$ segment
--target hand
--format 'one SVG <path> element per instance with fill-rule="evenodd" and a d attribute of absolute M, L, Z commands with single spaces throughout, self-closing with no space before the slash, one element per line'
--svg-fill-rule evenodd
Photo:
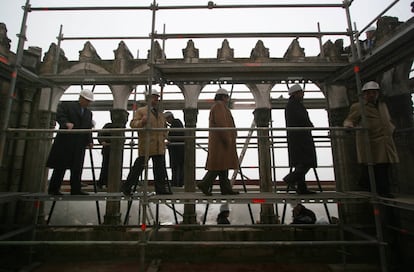
<path fill-rule="evenodd" d="M 74 126 L 74 124 L 72 123 L 66 123 L 67 130 L 68 129 L 72 129 Z"/>

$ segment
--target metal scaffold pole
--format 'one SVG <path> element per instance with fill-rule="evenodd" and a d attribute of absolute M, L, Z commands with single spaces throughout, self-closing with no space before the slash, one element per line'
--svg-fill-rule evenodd
<path fill-rule="evenodd" d="M 13 69 L 11 73 L 11 77 L 10 86 L 7 95 L 7 102 L 5 106 L 4 113 L 4 118 L 2 122 L 2 126 L 0 132 L 0 167 L 3 163 L 3 158 L 5 154 L 6 136 L 6 131 L 8 127 L 10 118 L 11 108 L 14 100 L 16 96 L 15 90 L 18 72 L 22 61 L 24 48 L 24 44 L 26 40 L 26 28 L 27 28 L 26 24 L 29 10 L 30 10 L 30 0 L 27 0 L 25 5 L 23 8 L 24 12 L 21 26 L 20 33 L 18 36 L 18 45 L 16 55 L 16 61 L 14 65 L 13 64 Z"/>

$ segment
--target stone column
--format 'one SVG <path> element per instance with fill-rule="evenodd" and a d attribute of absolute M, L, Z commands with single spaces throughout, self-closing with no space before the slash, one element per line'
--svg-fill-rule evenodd
<path fill-rule="evenodd" d="M 185 136 L 185 150 L 184 181 L 184 191 L 194 193 L 195 191 L 195 184 L 196 180 L 195 169 L 196 164 L 195 161 L 196 157 L 195 138 L 195 131 L 186 131 Z M 186 128 L 196 128 L 198 109 L 197 107 L 198 97 L 204 85 L 179 85 L 180 88 L 185 98 L 184 119 Z M 184 207 L 183 224 L 196 224 L 196 217 L 195 204 L 185 204 Z"/>
<path fill-rule="evenodd" d="M 184 191 L 186 192 L 195 193 L 195 185 L 196 177 L 195 173 L 196 157 L 195 150 L 196 152 L 195 143 L 195 131 L 185 131 L 185 151 L 184 162 L 185 160 L 184 169 Z M 186 128 L 195 128 L 197 121 L 198 109 L 186 108 L 184 111 L 184 119 Z M 195 204 L 185 204 L 184 207 L 183 224 L 197 224 L 196 219 Z"/>
<path fill-rule="evenodd" d="M 111 135 L 118 138 L 111 139 L 111 146 L 109 164 L 110 165 L 108 175 L 108 192 L 120 192 L 120 183 L 122 180 L 122 170 L 123 160 L 124 144 L 125 140 L 124 136 L 124 132 L 112 132 Z M 115 225 L 121 223 L 120 202 L 112 201 L 108 201 L 106 205 L 106 212 L 104 216 L 104 224 Z M 110 113 L 111 113 L 111 120 L 115 128 L 125 128 L 128 117 L 128 112 L 123 109 L 112 109 Z"/>
<path fill-rule="evenodd" d="M 258 136 L 258 149 L 259 165 L 260 187 L 260 192 L 272 192 L 271 165 L 270 145 L 269 136 L 269 130 L 258 130 L 257 134 Z M 267 108 L 256 108 L 254 112 L 254 119 L 256 124 L 258 128 L 268 128 L 269 126 L 271 109 Z M 273 204 L 261 204 L 260 220 L 261 224 L 271 224 L 276 223 L 276 216 L 275 216 Z"/>

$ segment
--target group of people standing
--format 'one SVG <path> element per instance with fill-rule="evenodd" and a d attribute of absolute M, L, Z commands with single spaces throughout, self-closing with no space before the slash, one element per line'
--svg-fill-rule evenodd
<path fill-rule="evenodd" d="M 160 94 L 154 89 L 147 96 L 148 105 L 138 108 L 130 122 L 130 128 L 151 128 L 138 131 L 138 155 L 125 181 L 121 183 L 121 191 L 128 196 L 132 194 L 132 187 L 136 185 L 149 159 L 152 159 L 155 190 L 156 194 L 172 194 L 166 170 L 165 151 L 168 145 L 173 186 L 183 186 L 184 176 L 184 131 L 159 129 L 168 126 L 172 128 L 183 128 L 183 123 L 170 112 L 161 113 L 159 108 Z M 51 195 L 61 195 L 60 188 L 66 169 L 70 169 L 71 194 L 80 195 L 88 194 L 81 190 L 81 175 L 86 146 L 93 147 L 91 132 L 67 133 L 72 129 L 89 129 L 93 128 L 92 113 L 87 107 L 93 100 L 93 93 L 88 90 L 82 90 L 78 102 L 64 102 L 59 105 L 56 118 L 61 128 L 55 139 L 46 166 L 53 169 L 48 191 Z M 367 122 L 367 130 L 371 154 L 367 157 L 366 144 L 357 133 L 358 162 L 366 167 L 374 163 L 374 168 L 377 193 L 385 197 L 392 197 L 389 188 L 389 168 L 391 163 L 399 162 L 392 136 L 394 128 L 386 106 L 379 98 L 380 86 L 372 81 L 365 84 L 362 89 L 363 103 L 356 103 L 351 106 L 349 115 L 344 122 L 345 127 L 355 127 L 361 125 L 363 111 L 365 111 Z M 207 172 L 197 186 L 205 195 L 211 196 L 214 181 L 219 177 L 220 192 L 224 195 L 234 195 L 240 192 L 233 190 L 228 177 L 229 170 L 239 168 L 236 144 L 237 133 L 233 117 L 228 105 L 230 97 L 226 89 L 220 88 L 216 92 L 213 104 L 210 109 L 209 122 L 208 153 L 205 167 Z M 289 163 L 291 170 L 283 179 L 290 189 L 294 189 L 299 194 L 315 194 L 306 185 L 305 176 L 310 169 L 317 167 L 317 158 L 312 133 L 313 124 L 303 103 L 304 91 L 300 84 L 295 84 L 288 89 L 289 99 L 285 109 Z M 105 177 L 108 169 L 110 140 L 101 135 L 100 142 L 103 147 L 103 167 L 98 185 L 103 186 L 107 184 Z M 108 123 L 106 129 L 112 126 Z M 367 177 L 363 174 L 362 179 Z"/>

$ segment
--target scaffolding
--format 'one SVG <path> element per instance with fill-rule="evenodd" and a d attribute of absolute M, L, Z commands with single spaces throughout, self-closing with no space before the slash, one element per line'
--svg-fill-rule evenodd
<path fill-rule="evenodd" d="M 8 128 L 12 105 L 12 101 L 19 78 L 23 78 L 32 82 L 36 87 L 48 87 L 54 89 L 73 84 L 114 85 L 145 85 L 151 90 L 153 85 L 157 84 L 161 86 L 177 84 L 203 84 L 207 82 L 217 84 L 251 84 L 276 83 L 289 84 L 295 82 L 304 83 L 322 81 L 338 81 L 355 77 L 356 89 L 361 92 L 361 76 L 357 68 L 376 67 L 372 71 L 363 70 L 364 76 L 372 74 L 403 58 L 414 55 L 412 41 L 406 44 L 414 31 L 413 24 L 383 46 L 377 55 L 364 61 L 359 57 L 358 38 L 361 33 L 352 28 L 349 8 L 353 1 L 345 1 L 339 4 L 289 4 L 217 5 L 210 1 L 207 5 L 169 6 L 159 6 L 155 0 L 151 6 L 71 7 L 32 7 L 27 0 L 24 11 L 15 64 L 11 70 L 10 85 L 0 143 L 0 165 L 3 161 L 7 135 L 24 135 L 22 139 L 30 139 L 25 133 L 54 133 L 56 130 Z M 375 222 L 375 234 L 371 235 L 346 225 L 341 220 L 336 224 L 313 226 L 273 224 L 250 224 L 249 228 L 263 229 L 304 228 L 337 229 L 340 239 L 323 241 L 261 241 L 201 241 L 205 246 L 259 246 L 268 247 L 291 246 L 335 246 L 343 248 L 342 255 L 344 266 L 346 262 L 346 247 L 366 245 L 378 247 L 381 271 L 387 271 L 385 243 L 382 232 L 382 223 L 378 212 L 383 205 L 414 211 L 414 205 L 410 199 L 402 201 L 386 199 L 377 196 L 374 188 L 373 193 L 330 191 L 311 196 L 301 196 L 277 190 L 275 174 L 273 178 L 275 192 L 258 192 L 254 190 L 237 196 L 205 196 L 195 192 L 180 192 L 170 196 L 152 194 L 148 188 L 148 177 L 146 173 L 145 186 L 131 197 L 126 197 L 119 193 L 98 193 L 88 196 L 50 196 L 41 192 L 35 193 L 20 192 L 12 193 L 2 193 L 0 201 L 4 203 L 21 201 L 33 202 L 36 209 L 33 225 L 2 235 L 0 246 L 76 245 L 125 245 L 136 246 L 140 249 L 141 271 L 144 271 L 146 251 L 147 246 L 177 245 L 198 246 L 200 241 L 160 241 L 147 234 L 149 228 L 156 233 L 162 228 L 194 229 L 219 228 L 223 230 L 230 228 L 245 228 L 245 225 L 219 226 L 192 224 L 161 225 L 158 219 L 158 209 L 155 221 L 152 225 L 147 214 L 149 204 L 168 205 L 177 216 L 174 205 L 220 204 L 224 203 L 237 204 L 268 204 L 272 205 L 295 203 L 338 204 L 338 212 L 341 219 L 342 205 L 352 203 L 369 203 L 373 206 Z M 150 40 L 149 73 L 141 75 L 110 74 L 64 75 L 58 73 L 58 57 L 55 58 L 54 73 L 39 76 L 21 66 L 24 43 L 26 36 L 26 21 L 29 12 L 46 11 L 96 11 L 137 10 L 150 11 L 152 15 L 151 32 L 149 37 L 139 36 L 119 37 L 115 36 L 95 37 L 64 37 L 61 28 L 58 37 L 58 49 L 55 56 L 59 56 L 61 43 L 65 40 L 113 40 L 141 39 Z M 255 67 L 246 65 L 250 60 L 243 63 L 165 63 L 157 61 L 154 54 L 156 41 L 160 40 L 164 42 L 169 39 L 248 38 L 291 38 L 304 37 L 315 38 L 319 41 L 321 58 L 325 58 L 322 43 L 323 36 L 347 36 L 350 41 L 353 60 L 326 61 L 316 60 L 307 62 L 265 63 Z M 155 29 L 156 12 L 183 9 L 270 9 L 298 8 L 339 8 L 345 10 L 348 23 L 348 30 L 344 32 L 317 32 L 227 33 L 157 33 Z M 99 225 L 101 221 L 98 202 L 139 202 L 142 213 L 137 224 L 129 225 L 125 224 L 125 228 L 136 228 L 141 231 L 138 240 L 130 241 L 53 241 L 37 240 L 36 229 L 45 227 L 39 221 L 43 202 L 57 203 L 61 201 L 96 201 Z M 238 128 L 237 131 L 260 132 L 285 131 L 289 129 L 264 128 L 251 126 L 251 128 Z M 382 57 L 403 44 L 405 49 L 397 54 L 393 54 L 387 63 L 381 64 Z M 30 231 L 33 239 L 14 241 L 9 238 Z M 311 129 L 325 130 L 330 133 L 345 129 L 336 127 Z M 394 1 L 387 9 L 371 21 L 365 29 L 399 1 Z M 194 134 L 198 131 L 210 131 L 210 129 L 185 128 L 184 131 L 189 131 Z M 271 108 L 280 107 L 284 102 L 271 101 Z M 317 109 L 323 105 L 323 101 L 317 99 L 313 105 Z M 273 148 L 279 136 L 269 137 Z M 117 132 L 138 131 L 125 129 L 117 130 L 110 129 L 109 132 Z M 174 108 L 174 102 L 165 103 L 165 108 Z M 354 235 L 354 239 L 346 240 L 346 233 Z M 52 91 L 49 100 L 48 110 L 51 111 Z M 101 109 L 109 108 L 107 103 L 102 103 Z M 255 137 L 248 133 L 246 142 Z M 243 152 L 252 144 L 247 143 L 243 148 Z M 371 184 L 375 184 L 375 180 L 371 174 Z M 14 136 L 8 139 L 16 140 L 21 138 Z M 232 77 L 224 77 L 231 71 Z M 275 161 L 271 169 L 277 169 Z M 184 108 L 181 103 L 177 108 Z M 53 207 L 48 219 L 52 216 Z M 90 130 L 96 132 L 101 130 Z"/>

